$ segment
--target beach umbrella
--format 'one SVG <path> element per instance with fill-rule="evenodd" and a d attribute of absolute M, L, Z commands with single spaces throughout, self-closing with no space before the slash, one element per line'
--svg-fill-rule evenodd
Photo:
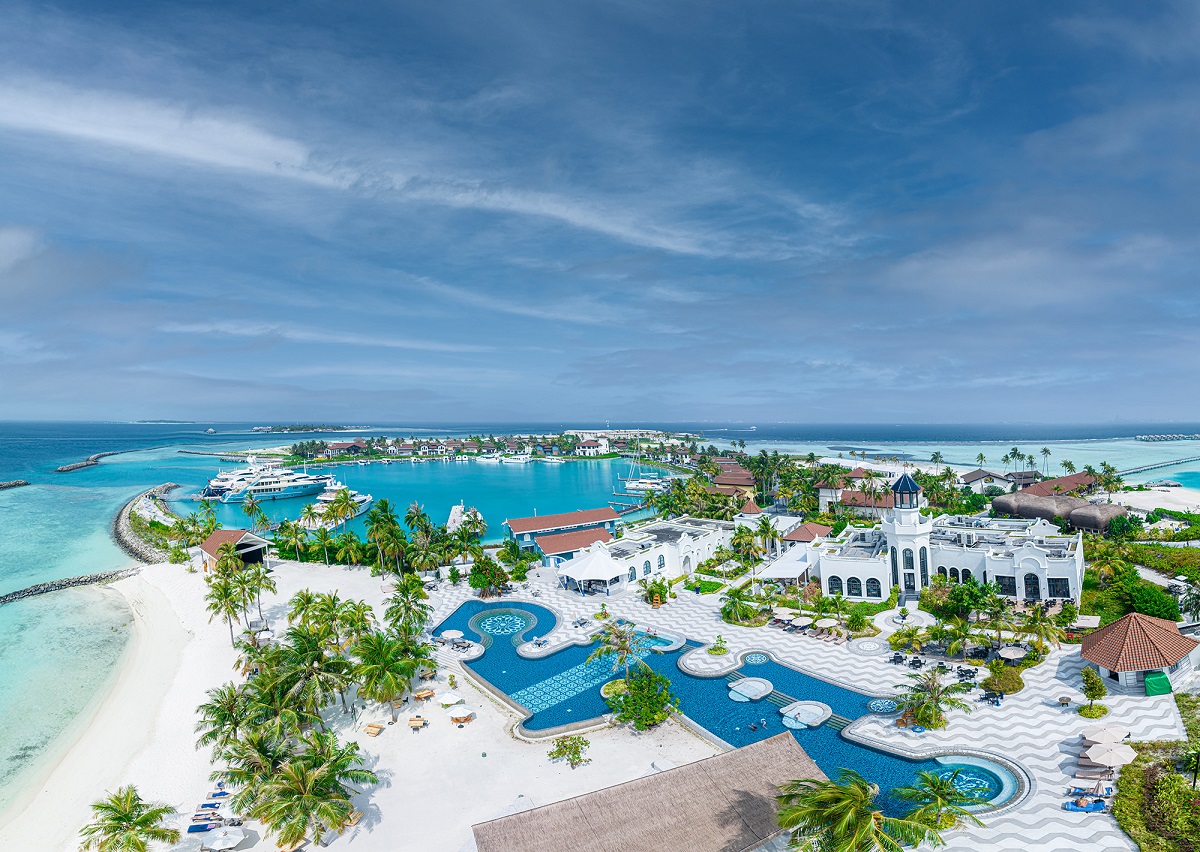
<path fill-rule="evenodd" d="M 833 618 L 823 618 L 817 621 L 816 621 L 814 626 L 820 629 L 827 629 L 836 626 L 838 623 L 837 619 Z"/>
<path fill-rule="evenodd" d="M 1132 762 L 1137 756 L 1136 751 L 1128 745 L 1107 743 L 1102 743 L 1089 747 L 1083 754 L 1091 761 L 1110 767 L 1121 766 Z"/>
<path fill-rule="evenodd" d="M 438 696 L 438 703 L 447 708 L 452 705 L 463 703 L 464 698 L 456 693 L 452 692 L 445 692 Z"/>
<path fill-rule="evenodd" d="M 452 640 L 459 639 L 463 637 L 462 631 L 454 629 L 444 630 L 440 635 L 442 639 Z"/>
<path fill-rule="evenodd" d="M 801 616 L 792 619 L 790 624 L 800 627 L 807 627 L 813 623 L 813 618 L 806 616 Z"/>
<path fill-rule="evenodd" d="M 245 832 L 239 827 L 220 827 L 207 836 L 203 842 L 205 848 L 213 850 L 231 850 L 241 843 L 245 838 Z"/>
<path fill-rule="evenodd" d="M 1128 731 L 1116 725 L 1096 725 L 1083 729 L 1082 734 L 1083 738 L 1093 743 L 1119 743 L 1128 736 Z"/>
<path fill-rule="evenodd" d="M 1028 652 L 1024 649 L 1019 647 L 1006 646 L 998 652 L 1000 657 L 1007 660 L 1019 660 L 1024 658 Z"/>
<path fill-rule="evenodd" d="M 453 721 L 465 720 L 469 719 L 475 715 L 475 711 L 471 708 L 465 705 L 460 704 L 447 708 L 446 713 L 449 718 Z"/>

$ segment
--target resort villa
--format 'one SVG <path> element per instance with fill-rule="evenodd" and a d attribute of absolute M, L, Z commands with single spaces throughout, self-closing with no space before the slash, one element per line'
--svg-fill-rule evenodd
<path fill-rule="evenodd" d="M 1133 612 L 1083 637 L 1081 652 L 1083 659 L 1094 666 L 1102 676 L 1125 687 L 1144 687 L 1147 695 L 1166 694 L 1190 678 L 1200 660 L 1200 642 L 1180 632 L 1175 622 Z"/>
<path fill-rule="evenodd" d="M 989 488 L 998 488 L 1006 492 L 1011 490 L 1014 486 L 1014 479 L 1006 473 L 998 473 L 978 468 L 958 476 L 958 481 L 961 486 L 969 489 L 974 493 L 983 495 Z"/>
<path fill-rule="evenodd" d="M 522 550 L 535 552 L 542 556 L 544 564 L 551 565 L 559 561 L 573 558 L 578 552 L 598 542 L 612 541 L 615 536 L 620 519 L 613 509 L 605 507 L 593 509 L 531 517 L 507 519 L 504 523 L 507 536 L 517 542 Z"/>
<path fill-rule="evenodd" d="M 873 528 L 847 526 L 838 536 L 797 542 L 780 558 L 763 569 L 757 577 L 800 582 L 817 579 L 826 594 L 840 594 L 851 600 L 880 601 L 894 585 L 906 596 L 915 596 L 940 574 L 953 584 L 966 581 L 997 582 L 1003 595 L 1024 600 L 1069 599 L 1078 602 L 1082 591 L 1084 565 L 1081 533 L 1063 534 L 1057 526 L 1042 519 L 993 519 L 984 517 L 940 516 L 935 518 L 921 513 L 921 488 L 909 475 L 904 473 L 892 486 L 889 496 L 891 507 Z"/>
<path fill-rule="evenodd" d="M 204 571 L 212 570 L 220 558 L 219 548 L 228 543 L 232 543 L 238 556 L 244 564 L 263 563 L 271 542 L 245 529 L 217 529 L 200 544 L 201 563 Z"/>

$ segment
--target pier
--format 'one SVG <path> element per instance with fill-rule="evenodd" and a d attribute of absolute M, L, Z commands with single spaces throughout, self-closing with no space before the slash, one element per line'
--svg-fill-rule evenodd
<path fill-rule="evenodd" d="M 1139 441 L 1152 442 L 1178 441 L 1187 440 L 1200 440 L 1200 434 L 1193 434 L 1189 435 L 1181 434 L 1166 434 L 1162 435 L 1139 435 L 1134 438 Z"/>
<path fill-rule="evenodd" d="M 114 518 L 111 531 L 115 543 L 127 554 L 138 561 L 149 564 L 167 562 L 169 555 L 143 540 L 132 528 L 129 517 L 130 513 L 144 498 L 160 497 L 179 486 L 174 483 L 166 483 L 139 494 L 124 505 Z"/>
<path fill-rule="evenodd" d="M 11 481 L 0 482 L 0 490 L 3 490 L 28 486 L 32 484 L 25 480 L 13 480 Z"/>
<path fill-rule="evenodd" d="M 1182 464 L 1200 461 L 1200 455 L 1190 457 L 1149 464 L 1119 471 L 1119 475 L 1123 476 Z"/>

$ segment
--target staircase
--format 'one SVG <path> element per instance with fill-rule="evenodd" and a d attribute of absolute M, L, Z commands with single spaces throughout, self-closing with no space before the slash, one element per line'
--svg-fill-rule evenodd
<path fill-rule="evenodd" d="M 833 713 L 824 723 L 824 725 L 839 733 L 853 721 L 847 718 Z"/>

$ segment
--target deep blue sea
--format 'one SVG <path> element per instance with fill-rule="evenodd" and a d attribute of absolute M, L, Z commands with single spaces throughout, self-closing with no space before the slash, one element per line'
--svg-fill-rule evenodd
<path fill-rule="evenodd" d="M 196 490 L 223 465 L 216 458 L 179 453 L 180 448 L 220 451 L 259 448 L 330 435 L 266 435 L 250 433 L 251 424 L 165 424 L 0 422 L 0 480 L 27 479 L 33 486 L 0 492 L 0 594 L 52 579 L 113 569 L 128 561 L 110 539 L 110 521 L 123 503 L 140 491 L 168 480 L 182 484 L 181 495 Z M 129 613 L 111 596 L 86 588 L 0 606 L 0 788 L 0 802 L 32 762 L 45 755 L 61 732 L 105 685 L 124 652 Z M 836 456 L 857 452 L 922 460 L 939 451 L 949 463 L 974 466 L 980 453 L 993 468 L 1012 445 L 1040 455 L 1041 447 L 1050 448 L 1049 471 L 1067 458 L 1079 466 L 1107 461 L 1122 469 L 1154 461 L 1200 456 L 1200 442 L 1143 443 L 1132 439 L 1135 434 L 1200 433 L 1200 424 L 1115 424 L 1107 426 L 1059 426 L 1030 424 L 916 425 L 677 423 L 657 426 L 700 435 L 702 442 L 724 448 L 743 440 L 749 453 L 762 449 Z M 443 523 L 453 502 L 477 506 L 490 524 L 489 539 L 497 536 L 506 517 L 598 506 L 607 501 L 622 465 L 614 462 L 556 465 L 412 464 L 337 468 L 348 486 L 394 501 L 401 509 L 413 500 L 423 504 L 435 520 Z M 364 434 L 390 436 L 555 432 L 565 428 L 651 428 L 655 423 L 566 423 L 371 424 Z M 1130 479 L 1169 477 L 1200 488 L 1200 464 L 1190 463 Z M 55 474 L 54 468 L 102 452 L 120 452 L 91 468 Z M 266 506 L 274 517 L 295 517 L 304 501 L 284 501 Z M 222 507 L 222 520 L 229 526 L 241 522 L 237 508 Z"/>

